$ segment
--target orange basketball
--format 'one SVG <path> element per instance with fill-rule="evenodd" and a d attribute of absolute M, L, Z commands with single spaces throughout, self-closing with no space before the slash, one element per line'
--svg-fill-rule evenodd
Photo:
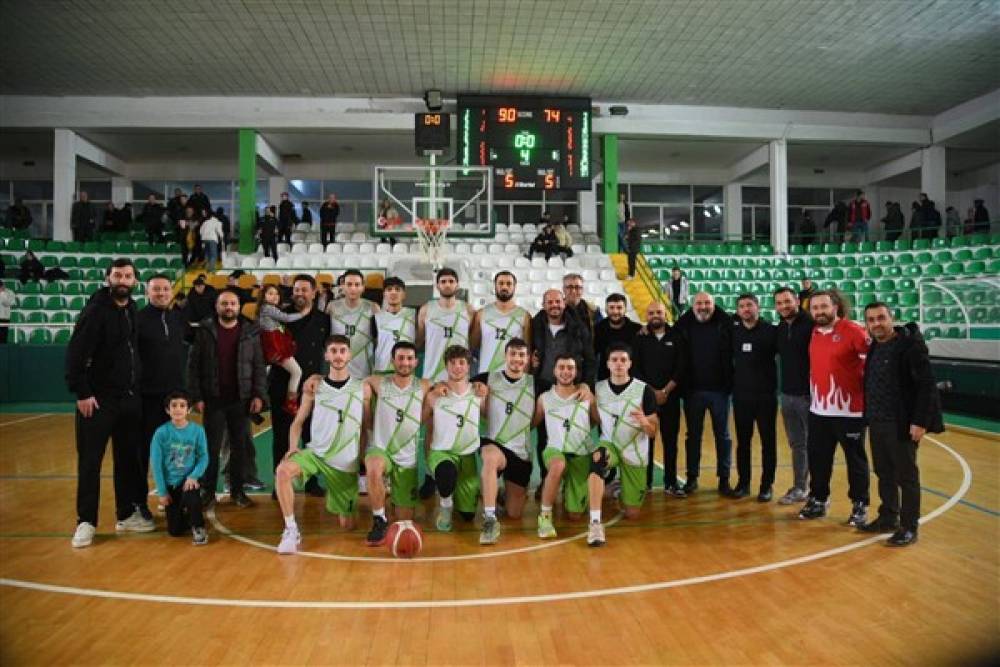
<path fill-rule="evenodd" d="M 413 521 L 404 520 L 393 523 L 388 530 L 386 544 L 391 554 L 397 558 L 414 558 L 422 549 L 422 533 L 419 527 Z"/>

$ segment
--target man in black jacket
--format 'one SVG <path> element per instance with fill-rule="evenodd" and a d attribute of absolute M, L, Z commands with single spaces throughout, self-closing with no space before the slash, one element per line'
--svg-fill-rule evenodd
<path fill-rule="evenodd" d="M 148 280 L 146 290 L 149 304 L 136 314 L 138 351 L 142 369 L 140 387 L 142 402 L 142 439 L 139 454 L 140 473 L 136 496 L 142 499 L 138 506 L 141 514 L 148 519 L 152 519 L 146 500 L 149 490 L 147 485 L 151 440 L 157 428 L 170 419 L 163 405 L 166 397 L 170 392 L 184 388 L 184 340 L 187 324 L 183 312 L 171 307 L 172 291 L 172 282 L 166 275 L 156 274 Z"/>
<path fill-rule="evenodd" d="M 692 308 L 681 316 L 676 327 L 684 338 L 687 354 L 686 373 L 684 379 L 684 404 L 687 433 L 685 444 L 687 471 L 687 480 L 683 490 L 689 495 L 698 489 L 701 455 L 701 442 L 706 411 L 710 412 L 716 451 L 716 469 L 719 495 L 731 495 L 729 476 L 731 466 L 732 446 L 728 428 L 729 403 L 732 386 L 732 355 L 731 342 L 733 326 L 732 318 L 715 304 L 713 297 L 704 291 L 694 296 Z"/>
<path fill-rule="evenodd" d="M 808 455 L 807 450 L 810 401 L 809 368 L 809 345 L 814 324 L 809 314 L 802 311 L 798 297 L 791 287 L 783 287 L 774 292 L 775 307 L 780 319 L 777 329 L 776 342 L 777 351 L 781 361 L 781 409 L 785 430 L 792 456 L 793 485 L 778 502 L 783 505 L 796 504 L 805 501 L 808 496 Z"/>
<path fill-rule="evenodd" d="M 140 219 L 146 232 L 148 243 L 153 244 L 154 243 L 158 244 L 163 242 L 163 219 L 165 215 L 165 210 L 163 206 L 157 202 L 155 194 L 149 194 L 143 208 L 140 213 Z"/>
<path fill-rule="evenodd" d="M 196 214 L 199 219 L 204 219 L 211 214 L 211 205 L 210 200 L 200 184 L 195 184 L 193 192 L 187 201 L 187 206 L 193 208 Z"/>
<path fill-rule="evenodd" d="M 77 528 L 71 543 L 75 549 L 90 546 L 96 529 L 98 516 L 101 465 L 109 436 L 112 441 L 117 522 L 116 531 L 148 532 L 154 530 L 153 522 L 143 517 L 136 506 L 140 501 L 145 504 L 145 497 L 137 498 L 140 442 L 142 437 L 139 386 L 141 368 L 137 348 L 136 306 L 130 295 L 136 284 L 136 271 L 130 259 L 114 260 L 107 271 L 108 286 L 98 291 L 81 312 L 66 351 L 65 367 L 68 389 L 78 397 L 75 424 L 78 461 Z"/>
<path fill-rule="evenodd" d="M 636 336 L 632 343 L 635 359 L 633 376 L 645 382 L 653 389 L 656 402 L 659 427 L 663 449 L 664 491 L 667 495 L 682 498 L 687 497 L 677 478 L 677 444 L 680 420 L 680 384 L 685 371 L 686 356 L 683 339 L 676 330 L 666 323 L 666 306 L 661 302 L 651 302 L 647 308 L 646 333 Z M 655 439 L 650 439 L 646 482 L 647 488 L 652 489 Z"/>
<path fill-rule="evenodd" d="M 187 297 L 186 316 L 188 322 L 192 325 L 198 325 L 201 321 L 215 313 L 217 290 L 205 282 L 205 277 L 202 273 L 194 280 L 192 288 Z"/>
<path fill-rule="evenodd" d="M 631 348 L 636 335 L 642 326 L 638 323 L 633 321 L 626 316 L 627 299 L 623 294 L 615 293 L 608 296 L 606 300 L 607 317 L 601 320 L 594 328 L 594 348 L 597 367 L 597 381 L 607 379 L 611 374 L 607 367 L 608 351 L 611 345 L 615 343 L 627 343 Z"/>
<path fill-rule="evenodd" d="M 224 432 L 228 432 L 230 443 L 244 443 L 251 414 L 260 414 L 267 404 L 267 380 L 259 329 L 256 323 L 241 318 L 238 294 L 229 290 L 219 292 L 216 304 L 216 316 L 204 319 L 197 331 L 188 359 L 188 389 L 196 410 L 202 413 L 209 451 L 209 464 L 201 483 L 203 504 L 206 509 L 214 502 L 218 480 L 220 451 Z M 238 507 L 245 508 L 254 505 L 244 493 L 244 447 L 232 445 L 230 459 L 231 498 Z"/>
<path fill-rule="evenodd" d="M 944 429 L 939 395 L 929 360 L 928 350 L 915 324 L 900 327 L 894 325 L 891 311 L 885 303 L 875 302 L 865 307 L 865 321 L 873 340 L 865 362 L 865 420 L 869 427 L 869 437 L 881 504 L 877 518 L 859 529 L 865 532 L 894 532 L 887 542 L 891 546 L 906 546 L 917 541 L 920 506 L 920 481 L 916 458 L 919 441 L 927 433 L 941 433 Z"/>
<path fill-rule="evenodd" d="M 324 246 L 335 241 L 337 219 L 340 212 L 340 206 L 335 194 L 331 193 L 320 207 L 320 230 L 321 242 Z"/>
<path fill-rule="evenodd" d="M 275 216 L 275 206 L 270 206 L 265 209 L 264 216 L 260 218 L 258 224 L 260 244 L 265 257 L 271 256 L 276 262 L 278 258 L 277 248 L 278 238 L 277 233 L 278 222 Z"/>
<path fill-rule="evenodd" d="M 278 210 L 278 243 L 284 243 L 291 244 L 291 235 L 293 227 L 298 221 L 294 206 L 290 200 L 287 192 L 282 192 Z"/>
<path fill-rule="evenodd" d="M 752 468 L 752 438 L 755 423 L 760 437 L 762 452 L 762 472 L 757 502 L 771 501 L 777 462 L 776 437 L 777 397 L 776 326 L 760 319 L 758 298 L 751 294 L 741 294 L 737 301 L 738 321 L 734 323 L 732 338 L 733 370 L 733 407 L 737 438 L 737 459 L 738 481 L 732 495 L 735 499 L 750 495 Z"/>
<path fill-rule="evenodd" d="M 86 191 L 80 191 L 77 202 L 72 204 L 70 222 L 73 240 L 77 242 L 83 242 L 92 240 L 96 223 L 96 213 L 92 204 Z"/>

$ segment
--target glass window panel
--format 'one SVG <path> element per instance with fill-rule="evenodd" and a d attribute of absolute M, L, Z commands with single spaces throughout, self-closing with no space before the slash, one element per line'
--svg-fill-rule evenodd
<path fill-rule="evenodd" d="M 768 205 L 770 202 L 770 194 L 769 187 L 758 187 L 742 186 L 742 202 L 745 204 L 761 204 Z"/>
<path fill-rule="evenodd" d="M 577 202 L 577 191 L 573 190 L 549 190 L 544 192 L 545 200 L 547 202 Z"/>
<path fill-rule="evenodd" d="M 512 224 L 526 224 L 533 223 L 537 225 L 541 219 L 542 211 L 541 205 L 519 204 L 513 205 L 513 217 Z"/>
<path fill-rule="evenodd" d="M 183 194 L 190 196 L 193 192 L 194 181 L 168 181 L 166 185 L 169 197 L 175 196 L 175 190 L 180 189 Z"/>
<path fill-rule="evenodd" d="M 756 242 L 765 243 L 769 241 L 770 237 L 770 206 L 754 206 L 754 239 Z"/>
<path fill-rule="evenodd" d="M 723 190 L 721 186 L 702 186 L 694 185 L 694 202 L 697 204 L 723 204 Z"/>
<path fill-rule="evenodd" d="M 742 209 L 742 239 L 745 241 L 749 240 L 753 238 L 753 206 L 744 206 Z"/>
<path fill-rule="evenodd" d="M 307 201 L 311 203 L 321 201 L 322 180 L 314 180 L 290 179 L 288 182 L 288 190 L 291 198 L 296 201 Z"/>
<path fill-rule="evenodd" d="M 354 205 L 354 222 L 367 224 L 372 221 L 373 218 L 372 205 L 370 201 L 357 201 Z M 314 217 L 318 218 L 318 213 Z"/>
<path fill-rule="evenodd" d="M 550 214 L 552 222 L 563 222 L 563 215 L 569 215 L 569 224 L 577 223 L 579 220 L 577 213 L 577 206 L 574 204 L 554 204 L 546 206 L 546 209 Z"/>
<path fill-rule="evenodd" d="M 111 199 L 111 182 L 109 181 L 79 181 L 79 190 L 88 192 L 90 200 L 106 201 Z"/>
<path fill-rule="evenodd" d="M 643 238 L 652 239 L 656 239 L 660 238 L 660 206 L 650 206 L 636 205 L 632 207 L 632 214 L 637 223 Z"/>
<path fill-rule="evenodd" d="M 203 192 L 207 195 L 212 203 L 214 209 L 217 200 L 230 200 L 233 196 L 233 188 L 232 181 L 226 180 L 224 181 L 202 181 L 198 184 L 202 185 Z"/>
<path fill-rule="evenodd" d="M 830 188 L 788 188 L 788 204 L 795 206 L 830 206 Z"/>
<path fill-rule="evenodd" d="M 663 229 L 663 239 L 685 240 L 690 239 L 692 230 L 690 208 L 686 207 L 662 207 Z"/>
<path fill-rule="evenodd" d="M 370 201 L 372 196 L 372 182 L 369 180 L 327 180 L 322 182 L 322 195 L 324 198 L 330 194 L 336 194 L 339 200 L 363 200 Z"/>
<path fill-rule="evenodd" d="M 722 240 L 722 226 L 723 216 L 721 212 L 717 213 L 715 209 L 722 207 L 712 206 L 702 206 L 696 205 L 694 208 L 694 234 L 696 239 L 703 240 Z"/>
<path fill-rule="evenodd" d="M 508 205 L 493 205 L 493 212 L 494 224 L 509 224 L 510 220 L 510 213 Z"/>
<path fill-rule="evenodd" d="M 689 186 L 667 185 L 632 185 L 632 195 L 633 201 L 640 202 L 647 202 L 671 204 L 689 204 L 691 201 L 691 190 Z"/>
<path fill-rule="evenodd" d="M 853 189 L 833 189 L 833 201 L 835 202 L 840 201 L 847 202 L 854 198 L 856 189 L 852 188 Z"/>
<path fill-rule="evenodd" d="M 135 200 L 143 201 L 151 194 L 155 195 L 158 200 L 165 200 L 164 183 L 161 181 L 153 181 L 149 182 L 139 181 L 133 182 L 133 196 Z"/>
<path fill-rule="evenodd" d="M 37 180 L 13 180 L 13 194 L 15 198 L 21 198 L 25 200 L 51 200 L 53 197 L 53 185 L 51 181 Z"/>

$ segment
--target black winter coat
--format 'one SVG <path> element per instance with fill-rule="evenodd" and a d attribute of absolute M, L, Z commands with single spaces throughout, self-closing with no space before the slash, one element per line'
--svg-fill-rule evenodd
<path fill-rule="evenodd" d="M 93 296 L 81 312 L 66 350 L 65 373 L 68 388 L 81 400 L 91 397 L 119 397 L 134 394 L 138 391 L 141 367 L 137 344 L 136 303 L 130 298 L 126 306 L 118 306 L 111 296 L 109 288 L 103 287 Z"/>
<path fill-rule="evenodd" d="M 195 333 L 194 342 L 188 356 L 188 390 L 194 403 L 201 401 L 214 399 L 220 397 L 217 349 L 217 337 L 218 323 L 216 317 L 212 316 L 202 321 Z M 266 368 L 260 338 L 260 329 L 256 323 L 241 317 L 237 357 L 237 383 L 239 399 L 247 402 L 254 398 L 260 398 L 266 408 L 268 404 Z"/>
<path fill-rule="evenodd" d="M 727 392 L 731 392 L 732 386 L 733 365 L 732 358 L 732 339 L 734 322 L 733 317 L 723 310 L 717 305 L 713 314 L 709 321 L 717 326 L 719 330 L 719 349 L 720 363 Z M 674 327 L 683 339 L 687 352 L 691 353 L 692 327 L 697 322 L 693 309 L 688 309 L 678 320 Z M 693 380 L 693 364 L 698 361 L 688 357 L 682 384 L 686 393 L 691 391 Z"/>
<path fill-rule="evenodd" d="M 177 309 L 161 309 L 150 304 L 137 313 L 138 341 L 138 349 L 142 368 L 140 388 L 143 395 L 162 395 L 184 387 L 184 343 L 187 327 L 187 323 L 183 313 Z"/>

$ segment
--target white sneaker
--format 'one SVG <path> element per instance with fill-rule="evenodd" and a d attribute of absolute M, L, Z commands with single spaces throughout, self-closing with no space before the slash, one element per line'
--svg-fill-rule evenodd
<path fill-rule="evenodd" d="M 587 542 L 588 546 L 593 547 L 598 547 L 602 546 L 606 543 L 604 527 L 600 522 L 593 521 L 589 524 Z"/>
<path fill-rule="evenodd" d="M 117 521 L 115 528 L 116 532 L 151 532 L 155 530 L 155 524 L 153 520 L 144 518 L 139 510 L 135 510 L 131 516 L 124 520 Z"/>
<path fill-rule="evenodd" d="M 77 525 L 76 530 L 72 539 L 71 544 L 73 548 L 82 548 L 91 546 L 97 528 L 88 522 L 82 522 Z"/>
<path fill-rule="evenodd" d="M 277 552 L 282 555 L 293 554 L 297 552 L 298 547 L 301 543 L 301 535 L 297 527 L 286 527 L 283 532 L 281 540 L 277 548 Z"/>

